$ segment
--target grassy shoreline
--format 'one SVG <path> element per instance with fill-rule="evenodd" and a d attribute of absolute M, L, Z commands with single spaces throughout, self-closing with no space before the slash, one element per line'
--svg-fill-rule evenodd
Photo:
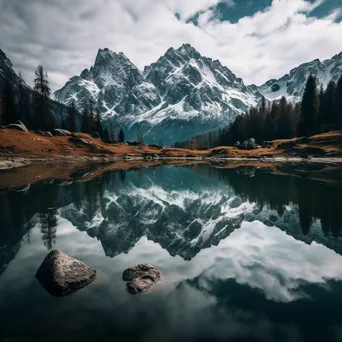
<path fill-rule="evenodd" d="M 141 167 L 151 162 L 202 162 L 207 163 L 239 161 L 253 161 L 257 163 L 279 162 L 342 163 L 342 131 L 331 132 L 317 135 L 309 138 L 297 138 L 271 141 L 267 143 L 266 147 L 250 150 L 244 150 L 229 146 L 221 146 L 208 150 L 195 150 L 131 143 L 107 144 L 84 133 L 76 133 L 71 136 L 58 136 L 48 137 L 39 135 L 31 131 L 27 133 L 8 129 L 0 129 L 0 170 L 15 168 L 31 164 L 71 162 L 76 163 L 109 163 L 121 161 L 132 161 Z"/>

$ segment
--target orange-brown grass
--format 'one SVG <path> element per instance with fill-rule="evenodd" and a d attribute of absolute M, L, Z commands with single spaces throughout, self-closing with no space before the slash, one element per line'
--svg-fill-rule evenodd
<path fill-rule="evenodd" d="M 39 135 L 33 132 L 26 133 L 14 130 L 4 129 L 0 129 L 0 157 L 7 159 L 13 157 L 19 157 L 32 159 L 39 158 L 64 159 L 77 160 L 77 157 L 121 157 L 126 154 L 131 154 L 137 157 L 141 157 L 151 154 L 155 154 L 161 157 L 178 158 L 204 157 L 243 158 L 281 157 L 291 148 L 284 149 L 278 145 L 288 142 L 295 142 L 298 138 L 279 140 L 272 141 L 272 146 L 253 150 L 244 150 L 229 146 L 220 146 L 210 150 L 197 150 L 174 148 L 169 147 L 161 148 L 142 144 L 135 146 L 126 143 L 116 144 L 107 144 L 84 133 L 75 133 L 76 136 L 87 140 L 92 143 L 88 145 L 75 144 L 69 141 L 69 137 L 61 136 L 47 137 Z M 311 146 L 320 148 L 327 152 L 342 152 L 342 131 L 337 131 L 316 135 L 310 138 L 308 143 L 304 144 L 296 144 L 297 147 L 304 148 Z"/>

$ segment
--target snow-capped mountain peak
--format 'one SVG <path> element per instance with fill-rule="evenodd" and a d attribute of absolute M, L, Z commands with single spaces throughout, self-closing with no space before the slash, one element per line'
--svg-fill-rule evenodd
<path fill-rule="evenodd" d="M 323 86 L 324 89 L 332 79 L 336 83 L 342 72 L 342 52 L 329 59 L 322 61 L 315 59 L 310 62 L 304 63 L 297 67 L 292 69 L 289 73 L 277 80 L 273 79 L 268 81 L 259 87 L 259 92 L 263 94 L 268 100 L 278 100 L 283 96 L 287 97 L 287 99 L 293 102 L 298 102 L 301 100 L 304 90 L 306 81 L 310 74 L 316 77 L 318 86 Z"/>
<path fill-rule="evenodd" d="M 76 102 L 77 106 L 81 109 L 85 100 L 94 102 L 100 109 L 104 118 L 108 118 L 125 114 L 136 114 L 144 112 L 160 102 L 158 94 L 153 88 L 152 84 L 147 84 L 142 74 L 134 64 L 121 52 L 117 54 L 107 48 L 98 50 L 94 65 L 89 69 L 83 70 L 80 76 L 72 77 L 63 88 L 55 92 L 55 98 L 64 103 L 68 104 L 72 101 Z"/>
<path fill-rule="evenodd" d="M 94 66 L 90 68 L 89 73 L 93 74 L 99 87 L 105 87 L 109 85 L 123 85 L 128 82 L 132 81 L 131 77 L 135 77 L 138 82 L 143 80 L 142 76 L 137 68 L 129 60 L 122 52 L 118 54 L 106 48 L 103 50 L 99 50 L 95 60 Z"/>
<path fill-rule="evenodd" d="M 242 113 L 250 106 L 256 104 L 256 96 L 232 71 L 222 65 L 219 61 L 204 57 L 193 47 L 189 44 L 184 44 L 177 49 L 171 48 L 154 63 L 144 68 L 143 73 L 122 53 L 116 53 L 108 49 L 99 49 L 94 64 L 90 69 L 86 69 L 78 76 L 71 78 L 63 88 L 55 93 L 56 98 L 60 101 L 67 104 L 74 100 L 80 109 L 83 105 L 83 101 L 91 99 L 100 109 L 104 119 L 112 119 L 116 126 L 124 127 L 128 138 L 134 138 L 137 132 L 144 132 L 149 139 L 146 141 L 152 141 L 162 135 L 167 143 L 171 143 L 177 140 L 181 140 L 209 129 L 215 129 L 229 122 Z"/>
<path fill-rule="evenodd" d="M 106 48 L 98 51 L 94 64 L 90 69 L 86 69 L 78 76 L 71 78 L 63 88 L 54 93 L 57 100 L 67 104 L 74 100 L 80 109 L 85 100 L 92 100 L 100 110 L 104 119 L 111 119 L 117 129 L 124 128 L 128 139 L 135 139 L 137 133 L 144 133 L 146 143 L 161 139 L 168 144 L 187 139 L 195 135 L 224 126 L 246 111 L 249 107 L 257 104 L 263 94 L 270 101 L 279 99 L 283 96 L 294 102 L 299 101 L 303 93 L 307 77 L 311 74 L 316 76 L 319 84 L 326 86 L 331 79 L 336 81 L 342 73 L 342 53 L 322 62 L 317 59 L 294 68 L 286 75 L 277 80 L 273 79 L 260 86 L 252 85 L 246 86 L 241 78 L 237 77 L 230 69 L 222 65 L 220 61 L 202 56 L 191 44 L 184 44 L 176 49 L 172 47 L 155 62 L 140 71 L 123 53 L 116 53 Z"/>

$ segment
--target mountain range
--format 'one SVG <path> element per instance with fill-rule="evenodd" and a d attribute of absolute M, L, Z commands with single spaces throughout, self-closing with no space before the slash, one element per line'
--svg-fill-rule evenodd
<path fill-rule="evenodd" d="M 88 235 L 99 240 L 107 256 L 114 257 L 122 253 L 128 253 L 143 236 L 157 243 L 172 256 L 179 256 L 186 260 L 191 260 L 202 250 L 217 245 L 235 230 L 240 228 L 243 221 L 253 222 L 257 220 L 268 226 L 277 227 L 296 239 L 310 244 L 314 241 L 322 244 L 342 255 L 342 246 L 340 236 L 340 219 L 335 219 L 333 213 L 337 206 L 330 206 L 328 199 L 323 199 L 324 187 L 312 180 L 305 184 L 297 182 L 292 176 L 282 177 L 261 171 L 254 167 L 243 167 L 236 169 L 215 169 L 208 167 L 183 168 L 145 169 L 143 177 L 138 177 L 133 173 L 127 173 L 123 184 L 107 181 L 101 197 L 82 195 L 79 205 L 72 203 L 60 209 L 59 213 L 79 229 L 86 231 Z M 307 189 L 315 188 L 315 203 L 320 202 L 318 211 L 313 214 L 307 206 L 307 199 L 297 195 Z M 264 194 L 265 185 L 275 190 Z M 340 189 L 340 185 L 336 184 L 335 195 Z M 88 194 L 92 193 L 92 189 L 88 189 Z"/>
<path fill-rule="evenodd" d="M 55 96 L 58 101 L 68 104 L 74 100 L 80 109 L 85 99 L 91 99 L 100 109 L 104 120 L 112 120 L 115 126 L 123 128 L 128 139 L 135 139 L 136 133 L 143 133 L 146 142 L 155 142 L 161 140 L 167 144 L 187 139 L 198 134 L 225 126 L 237 116 L 243 114 L 250 106 L 257 105 L 263 94 L 269 101 L 277 100 L 284 96 L 294 103 L 301 99 L 307 77 L 311 74 L 316 75 L 319 85 L 326 86 L 331 79 L 336 80 L 342 74 L 342 53 L 322 62 L 317 59 L 293 69 L 286 75 L 277 80 L 273 79 L 260 86 L 247 85 L 230 70 L 218 61 L 203 56 L 189 44 L 184 44 L 178 49 L 171 48 L 155 62 L 140 71 L 122 52 L 118 54 L 107 49 L 99 50 L 94 64 L 90 69 L 86 69 L 78 76 L 72 77 L 63 88 L 55 92 Z"/>
<path fill-rule="evenodd" d="M 135 140 L 137 133 L 143 133 L 146 143 L 159 142 L 171 144 L 177 141 L 183 141 L 201 133 L 223 127 L 233 121 L 236 116 L 241 115 L 251 106 L 258 104 L 262 96 L 271 101 L 278 100 L 284 95 L 289 101 L 297 102 L 301 99 L 307 78 L 311 73 L 318 79 L 318 85 L 326 86 L 330 80 L 337 80 L 342 73 L 342 52 L 325 61 L 316 60 L 298 66 L 279 79 L 272 79 L 261 85 L 247 85 L 230 70 L 219 61 L 202 56 L 191 44 L 184 44 L 177 49 L 171 48 L 154 63 L 140 70 L 121 52 L 116 53 L 108 49 L 99 49 L 93 66 L 82 71 L 80 75 L 72 77 L 64 86 L 53 94 L 53 98 L 60 103 L 68 105 L 74 100 L 79 110 L 83 108 L 85 100 L 90 100 L 99 108 L 106 125 L 112 121 L 116 130 L 123 128 L 128 140 Z M 17 76 L 13 70 L 11 63 L 1 50 L 0 57 L 0 78 L 5 77 L 15 82 Z"/>

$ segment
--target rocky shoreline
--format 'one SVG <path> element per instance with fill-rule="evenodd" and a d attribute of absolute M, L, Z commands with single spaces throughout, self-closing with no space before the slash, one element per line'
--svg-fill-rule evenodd
<path fill-rule="evenodd" d="M 155 145 L 148 145 L 136 142 L 112 143 L 106 143 L 97 137 L 81 133 L 69 133 L 65 135 L 59 132 L 52 136 L 45 136 L 36 132 L 24 131 L 5 128 L 0 130 L 0 170 L 6 170 L 34 164 L 51 163 L 113 163 L 134 162 L 138 163 L 137 167 L 143 167 L 149 163 L 180 162 L 216 163 L 220 162 L 243 161 L 262 163 L 342 163 L 342 131 L 338 131 L 320 134 L 309 138 L 298 138 L 268 141 L 264 142 L 261 146 L 253 144 L 238 146 L 221 146 L 206 150 L 166 147 Z"/>
<path fill-rule="evenodd" d="M 86 162 L 93 163 L 108 163 L 116 161 L 116 159 L 112 157 L 87 157 L 81 156 L 83 157 L 71 158 L 28 158 L 18 157 L 4 158 L 0 158 L 0 170 L 6 170 L 26 166 L 31 164 L 52 163 L 61 163 L 59 162 L 68 163 Z"/>
<path fill-rule="evenodd" d="M 196 161 L 211 164 L 209 163 L 236 161 L 246 162 L 277 163 L 312 163 L 329 164 L 342 163 L 342 157 L 311 157 L 307 158 L 293 157 L 289 157 L 285 156 L 281 157 L 204 157 L 200 156 L 196 157 L 162 157 L 150 159 L 149 161 L 162 161 L 160 162 L 185 161 L 192 162 Z M 104 157 L 83 157 L 71 158 L 26 158 L 18 157 L 4 158 L 0 159 L 0 171 L 7 170 L 30 165 L 32 164 L 53 163 L 112 163 L 120 161 L 132 161 L 130 162 L 139 161 L 146 161 L 145 157 L 131 157 L 128 159 L 124 158 Z"/>

